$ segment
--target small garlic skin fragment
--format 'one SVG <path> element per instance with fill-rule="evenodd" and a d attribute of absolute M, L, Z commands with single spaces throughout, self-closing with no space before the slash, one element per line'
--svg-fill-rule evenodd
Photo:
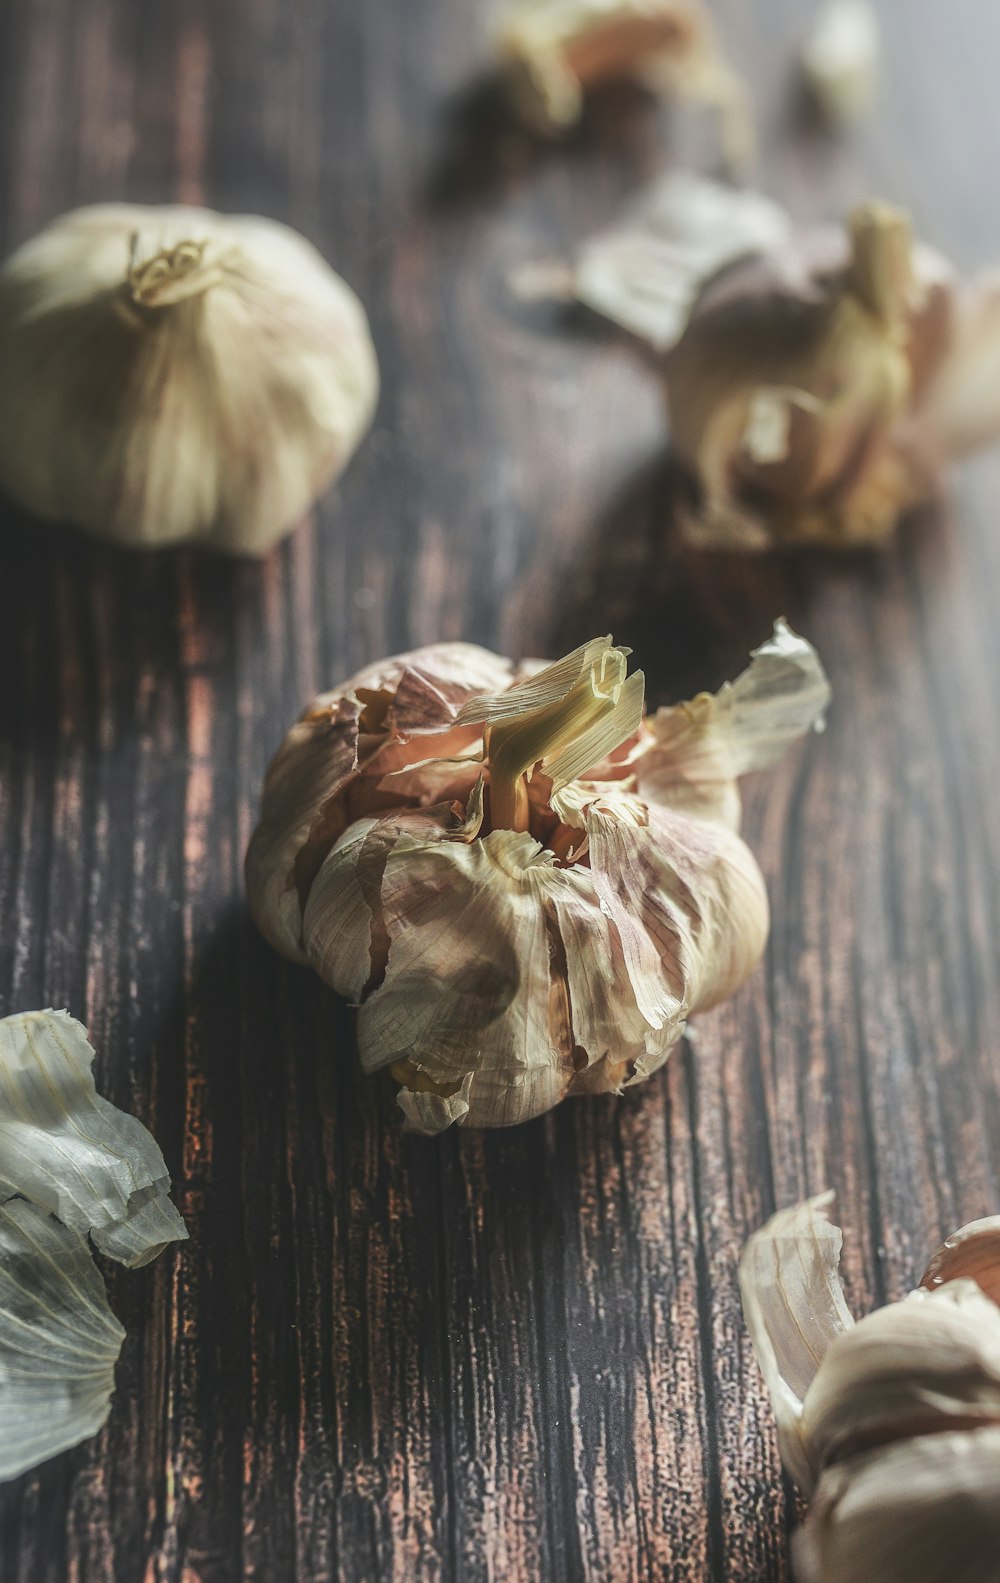
<path fill-rule="evenodd" d="M 741 1260 L 740 1280 L 747 1323 L 776 1415 L 782 1461 L 811 1504 L 804 1524 L 792 1543 L 797 1583 L 846 1583 L 877 1574 L 880 1583 L 917 1578 L 930 1583 L 988 1583 L 1000 1579 L 1000 1335 L 1000 1218 L 972 1223 L 951 1237 L 929 1264 L 922 1288 L 854 1323 L 844 1301 L 837 1272 L 842 1237 L 826 1218 L 831 1193 L 774 1216 L 748 1243 Z"/>
<path fill-rule="evenodd" d="M 605 82 L 626 79 L 644 82 L 655 90 L 682 95 L 711 105 L 719 111 L 723 149 L 732 164 L 744 164 L 753 149 L 753 128 L 745 86 L 719 50 L 709 13 L 699 0 L 516 0 L 502 26 L 499 44 L 505 90 L 512 112 L 532 131 L 550 138 L 565 133 L 581 119 L 586 90 Z"/>
<path fill-rule="evenodd" d="M 451 1125 L 508 1126 L 543 1113 L 572 1093 L 617 1092 L 655 1072 L 681 1037 L 687 1017 L 731 994 L 756 966 L 768 937 L 768 900 L 756 861 L 740 837 L 735 775 L 774 761 L 784 747 L 821 721 L 829 687 L 812 648 L 781 623 L 734 686 L 644 719 L 642 673 L 627 674 L 627 652 L 598 637 L 553 665 L 512 663 L 467 645 L 441 645 L 385 662 L 316 701 L 293 729 L 268 773 L 260 824 L 246 856 L 251 911 L 267 937 L 289 957 L 312 964 L 323 980 L 357 1006 L 359 1051 L 365 1071 L 392 1070 L 409 1127 L 430 1134 Z"/>
<path fill-rule="evenodd" d="M 860 119 L 870 107 L 876 88 L 880 46 L 878 20 L 869 0 L 827 0 L 802 51 L 802 68 L 805 81 L 815 102 L 832 126 L 845 126 Z"/>
<path fill-rule="evenodd" d="M 82 1235 L 60 1223 L 39 1206 L 13 1196 L 0 1205 L 0 1481 L 11 1479 L 97 1433 L 108 1416 L 114 1384 L 114 1370 L 126 1333 L 109 1308 L 103 1281 Z"/>
<path fill-rule="evenodd" d="M 665 352 L 679 339 L 701 285 L 724 266 L 747 254 L 771 248 L 785 239 L 792 227 L 785 209 L 758 192 L 742 190 L 681 171 L 668 174 L 637 195 L 617 222 L 584 245 L 575 267 L 575 294 L 584 304 L 651 344 L 659 352 Z"/>
<path fill-rule="evenodd" d="M 272 220 L 180 207 L 149 208 L 112 204 L 81 209 L 63 216 L 18 250 L 0 270 L 0 487 L 39 518 L 71 523 L 123 545 L 145 548 L 186 542 L 237 555 L 261 555 L 295 526 L 319 494 L 342 471 L 371 422 L 378 391 L 378 369 L 365 314 L 356 296 L 303 237 Z"/>
<path fill-rule="evenodd" d="M 688 538 L 701 547 L 745 550 L 812 545 L 849 549 L 885 543 L 905 510 L 936 493 L 946 461 L 1000 435 L 1000 295 L 989 277 L 962 287 L 939 256 L 912 243 L 905 215 L 885 204 L 871 202 L 851 214 L 847 235 L 829 230 L 795 235 L 774 249 L 731 264 L 703 286 L 683 334 L 664 362 L 672 443 L 677 458 L 696 483 L 698 499 L 683 519 Z M 762 440 L 762 402 L 770 419 Z"/>

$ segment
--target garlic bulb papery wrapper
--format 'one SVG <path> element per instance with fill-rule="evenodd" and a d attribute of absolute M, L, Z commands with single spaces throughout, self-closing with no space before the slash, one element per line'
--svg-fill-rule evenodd
<path fill-rule="evenodd" d="M 254 917 L 269 940 L 293 960 L 310 962 L 325 981 L 358 1006 L 358 1045 L 365 1070 L 391 1067 L 409 1126 L 433 1133 L 456 1121 L 475 1126 L 509 1125 L 542 1113 L 573 1092 L 616 1092 L 659 1067 L 681 1036 L 687 1017 L 732 993 L 756 965 L 768 935 L 767 901 L 758 867 L 739 835 L 738 775 L 773 762 L 788 744 L 821 721 L 829 686 L 812 648 L 781 624 L 735 684 L 644 719 L 642 673 L 627 674 L 626 652 L 600 637 L 553 665 L 516 667 L 496 655 L 462 644 L 439 645 L 374 666 L 313 703 L 290 733 L 267 775 L 260 823 L 247 854 L 247 886 Z"/>
<path fill-rule="evenodd" d="M 108 1307 L 103 1282 L 89 1251 L 88 1236 L 103 1253 L 132 1268 L 149 1263 L 169 1244 L 188 1237 L 183 1221 L 168 1199 L 170 1182 L 160 1149 L 141 1123 L 97 1095 L 92 1070 L 94 1052 L 81 1025 L 65 1013 L 48 1010 L 0 1019 L 0 1426 L 0 1479 L 9 1478 L 96 1433 L 108 1415 L 114 1383 L 114 1368 L 125 1334 Z"/>
<path fill-rule="evenodd" d="M 38 517 L 75 524 L 118 543 L 147 548 L 190 541 L 232 554 L 260 555 L 290 530 L 346 464 L 372 419 L 379 377 L 365 314 L 356 296 L 303 237 L 272 220 L 188 208 L 105 205 L 68 213 L 18 250 L 0 270 L 0 487 Z"/>
<path fill-rule="evenodd" d="M 1000 1217 L 965 1226 L 935 1254 L 918 1290 L 854 1323 L 845 1301 L 838 1272 L 842 1235 L 827 1219 L 831 1193 L 774 1216 L 748 1243 L 741 1260 L 740 1279 L 747 1324 L 776 1415 L 779 1445 L 785 1466 L 812 1505 L 792 1547 L 798 1583 L 847 1583 L 876 1574 L 881 1583 L 996 1583 L 1000 1570 Z"/>
<path fill-rule="evenodd" d="M 687 535 L 696 543 L 720 548 L 759 549 L 774 545 L 819 544 L 848 549 L 887 540 L 903 510 L 935 494 L 945 462 L 1000 435 L 1000 288 L 987 276 L 963 287 L 940 257 L 913 244 L 904 214 L 874 202 L 853 212 L 846 234 L 834 230 L 797 234 L 769 251 L 732 264 L 703 285 L 682 336 L 665 361 L 667 393 L 673 451 L 696 482 L 699 499 L 686 518 Z"/>
<path fill-rule="evenodd" d="M 608 81 L 634 79 L 658 91 L 685 96 L 714 106 L 719 110 L 723 151 L 734 166 L 745 163 L 753 148 L 754 138 L 747 90 L 718 47 L 710 15 L 699 0 L 516 0 L 502 27 L 499 44 L 508 99 L 515 114 L 531 129 L 550 137 L 565 132 L 580 120 L 586 90 Z"/>

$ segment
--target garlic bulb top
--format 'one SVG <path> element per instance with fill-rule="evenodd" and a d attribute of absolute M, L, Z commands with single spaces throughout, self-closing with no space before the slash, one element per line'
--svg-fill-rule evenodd
<path fill-rule="evenodd" d="M 145 208 L 111 204 L 68 213 L 18 250 L 0 270 L 0 487 L 40 517 L 73 523 L 122 543 L 145 547 L 192 541 L 230 553 L 261 554 L 292 528 L 318 494 L 341 472 L 372 418 L 379 378 L 365 315 L 356 296 L 303 237 L 272 220 L 179 207 Z"/>
<path fill-rule="evenodd" d="M 878 1558 L 878 1583 L 996 1583 L 1000 1572 L 1000 1217 L 968 1225 L 937 1252 L 918 1290 L 854 1324 L 837 1275 L 842 1233 L 827 1220 L 830 1193 L 775 1216 L 748 1242 L 739 1275 L 749 1331 L 775 1409 L 782 1460 L 812 1505 L 793 1547 L 799 1583 L 845 1583 L 870 1574 L 873 1556 Z"/>
<path fill-rule="evenodd" d="M 672 440 L 677 454 L 696 479 L 701 499 L 686 523 L 693 540 L 722 547 L 759 548 L 774 543 L 818 543 L 847 548 L 885 540 L 903 509 L 933 492 L 943 460 L 1000 435 L 1000 305 L 996 283 L 985 277 L 963 288 L 937 254 L 913 245 L 906 217 L 886 204 L 871 203 L 853 212 L 846 235 L 825 230 L 795 234 L 771 250 L 734 263 L 703 285 L 684 332 L 665 362 Z"/>
<path fill-rule="evenodd" d="M 507 94 L 514 113 L 533 130 L 550 136 L 564 132 L 580 120 L 586 90 L 605 81 L 633 78 L 653 88 L 680 93 L 719 108 L 724 151 L 733 164 L 744 162 L 754 143 L 745 87 L 718 49 L 710 16 L 699 0 L 516 0 L 505 20 L 499 39 Z"/>
<path fill-rule="evenodd" d="M 571 1093 L 615 1091 L 654 1072 L 681 1036 L 688 1015 L 729 995 L 756 965 L 766 940 L 769 913 L 759 869 L 738 834 L 737 775 L 768 763 L 820 718 L 829 692 L 811 647 L 780 625 L 736 684 L 644 720 L 642 674 L 627 675 L 626 652 L 600 637 L 551 666 L 519 666 L 468 644 L 444 644 L 386 661 L 316 700 L 289 734 L 267 776 L 261 819 L 247 854 L 247 881 L 252 913 L 269 941 L 359 1005 L 358 1040 L 365 1070 L 389 1066 L 401 1086 L 400 1103 L 411 1127 L 433 1133 L 451 1124 L 508 1125 L 541 1113 Z"/>

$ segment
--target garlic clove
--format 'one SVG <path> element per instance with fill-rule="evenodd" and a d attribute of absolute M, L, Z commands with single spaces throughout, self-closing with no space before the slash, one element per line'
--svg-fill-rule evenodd
<path fill-rule="evenodd" d="M 797 1583 L 858 1583 L 859 1579 L 877 1577 L 878 1583 L 1000 1583 L 1000 1428 L 927 1435 L 895 1444 L 832 1466 L 823 1473 L 807 1520 L 792 1541 Z"/>
<path fill-rule="evenodd" d="M 112 204 L 79 210 L 60 218 L 15 253 L 0 271 L 0 486 L 38 517 L 75 523 L 100 536 L 143 548 L 192 541 L 229 553 L 260 555 L 299 521 L 317 495 L 341 472 L 371 422 L 378 391 L 377 365 L 364 312 L 356 296 L 302 237 L 273 221 L 188 208 L 148 208 Z"/>
<path fill-rule="evenodd" d="M 817 1460 L 803 1427 L 803 1403 L 830 1345 L 853 1329 L 854 1322 L 845 1301 L 838 1271 L 843 1240 L 841 1229 L 829 1223 L 828 1212 L 834 1194 L 828 1192 L 773 1216 L 747 1243 L 740 1261 L 740 1289 L 748 1331 L 775 1413 L 782 1462 L 804 1493 L 809 1494 L 816 1478 Z"/>
<path fill-rule="evenodd" d="M 948 1281 L 972 1279 L 989 1298 L 1000 1307 L 1000 1215 L 970 1222 L 946 1240 L 933 1256 L 920 1282 L 921 1287 L 934 1291 Z"/>
<path fill-rule="evenodd" d="M 811 731 L 822 731 L 832 689 L 814 648 L 779 619 L 769 640 L 752 653 L 750 665 L 733 683 L 725 683 L 716 695 L 702 693 L 691 701 L 658 710 L 647 723 L 647 735 L 631 762 L 640 794 L 652 801 L 708 819 L 716 819 L 738 829 L 740 818 L 740 801 L 737 782 L 743 775 L 774 765 L 794 742 Z"/>

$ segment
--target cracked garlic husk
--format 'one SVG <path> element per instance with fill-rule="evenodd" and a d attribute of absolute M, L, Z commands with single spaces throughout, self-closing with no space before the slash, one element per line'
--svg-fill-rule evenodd
<path fill-rule="evenodd" d="M 709 14 L 697 0 L 517 0 L 501 29 L 500 46 L 505 87 L 513 112 L 532 129 L 550 137 L 564 132 L 580 121 L 586 90 L 610 80 L 633 79 L 656 90 L 691 98 L 714 106 L 719 112 L 723 150 L 732 164 L 744 164 L 753 146 L 752 124 L 745 86 L 720 51 Z"/>
<path fill-rule="evenodd" d="M 885 542 L 904 510 L 936 494 L 946 461 L 1000 437 L 1000 281 L 988 275 L 962 285 L 939 255 L 913 243 L 906 215 L 884 203 L 867 203 L 852 213 L 846 230 L 796 233 L 770 251 L 733 263 L 703 285 L 681 338 L 664 362 L 674 454 L 696 482 L 698 500 L 686 514 L 685 529 L 693 543 L 741 550 L 810 543 L 848 549 Z"/>
<path fill-rule="evenodd" d="M 321 491 L 341 472 L 370 424 L 377 396 L 378 371 L 364 310 L 353 292 L 302 236 L 272 220 L 178 207 L 149 208 L 113 204 L 80 209 L 57 220 L 13 255 L 0 271 L 0 487 L 40 518 L 71 523 L 123 544 L 148 548 L 187 541 L 232 554 L 260 555 L 295 526 Z"/>
<path fill-rule="evenodd" d="M 82 1025 L 64 1011 L 44 1010 L 0 1018 L 0 1425 L 0 1480 L 11 1478 L 98 1432 L 109 1414 L 116 1362 L 126 1333 L 113 1314 L 89 1245 L 129 1268 L 147 1265 L 171 1243 L 187 1239 L 185 1224 L 168 1197 L 170 1182 L 162 1154 L 144 1125 L 97 1094 L 92 1068 L 95 1054 Z"/>
<path fill-rule="evenodd" d="M 657 1070 L 681 1036 L 688 1016 L 736 990 L 758 962 L 769 930 L 767 900 L 757 863 L 739 836 L 738 776 L 773 762 L 790 742 L 821 722 L 829 686 L 811 646 L 780 623 L 735 684 L 645 718 L 642 673 L 627 674 L 627 652 L 600 637 L 552 665 L 518 666 L 463 643 L 439 645 L 373 666 L 313 703 L 290 733 L 271 766 L 246 867 L 251 910 L 266 937 L 358 1006 L 358 1046 L 365 1071 L 391 1068 L 408 1125 L 429 1134 L 456 1122 L 476 1126 L 510 1125 L 544 1112 L 572 1093 L 615 1092 Z"/>
<path fill-rule="evenodd" d="M 846 1304 L 838 1273 L 842 1234 L 828 1221 L 829 1193 L 775 1216 L 749 1240 L 741 1261 L 740 1279 L 748 1330 L 774 1407 L 781 1458 L 811 1507 L 792 1545 L 798 1583 L 850 1583 L 868 1575 L 877 1556 L 879 1583 L 991 1583 L 1000 1571 L 1000 1217 L 972 1223 L 957 1233 L 935 1254 L 917 1290 L 855 1323 Z"/>

